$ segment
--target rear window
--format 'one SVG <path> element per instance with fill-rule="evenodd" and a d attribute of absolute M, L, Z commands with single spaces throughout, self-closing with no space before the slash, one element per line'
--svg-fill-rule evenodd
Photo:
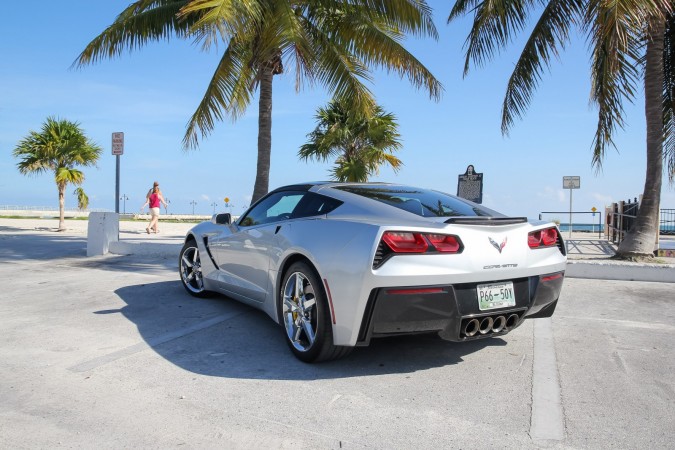
<path fill-rule="evenodd" d="M 432 217 L 501 216 L 499 213 L 481 206 L 441 192 L 405 186 L 340 186 L 335 188 L 387 204 L 423 217 Z"/>

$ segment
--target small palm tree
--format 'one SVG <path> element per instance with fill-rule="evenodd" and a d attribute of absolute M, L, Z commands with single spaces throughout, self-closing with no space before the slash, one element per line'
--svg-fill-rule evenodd
<path fill-rule="evenodd" d="M 235 2 L 226 0 L 137 0 L 129 5 L 106 30 L 89 43 L 74 63 L 79 66 L 118 56 L 125 50 L 135 50 L 152 41 L 162 41 L 174 36 L 183 39 L 194 39 L 205 51 L 219 41 L 225 42 L 225 49 L 201 101 L 189 122 L 183 143 L 185 148 L 196 148 L 199 140 L 212 131 L 215 123 L 228 116 L 234 120 L 242 115 L 258 93 L 258 159 L 252 202 L 268 192 L 271 154 L 272 102 L 273 77 L 291 69 L 294 73 L 296 89 L 300 90 L 305 85 L 321 85 L 338 97 L 346 97 L 366 112 L 373 104 L 372 96 L 365 82 L 370 81 L 372 68 L 384 68 L 407 78 L 416 87 L 426 89 L 431 98 L 438 99 L 442 90 L 441 84 L 422 63 L 403 47 L 402 42 L 407 35 L 437 38 L 437 32 L 431 16 L 431 10 L 425 0 L 355 0 L 345 1 L 323 0 L 248 0 Z"/>
<path fill-rule="evenodd" d="M 40 132 L 31 131 L 28 136 L 21 140 L 14 150 L 13 155 L 21 160 L 16 164 L 21 174 L 34 175 L 53 171 L 59 195 L 59 231 L 65 231 L 64 210 L 66 188 L 68 184 L 81 185 L 85 178 L 84 173 L 74 167 L 79 166 L 95 166 L 100 156 L 102 149 L 85 136 L 78 123 L 52 117 L 48 117 L 43 125 Z M 85 198 L 84 191 L 81 191 L 84 197 L 78 195 L 78 199 Z"/>
<path fill-rule="evenodd" d="M 396 172 L 403 163 L 392 153 L 401 147 L 397 130 L 398 126 L 395 116 L 390 113 L 385 113 L 380 106 L 375 106 L 371 114 L 352 107 L 346 100 L 332 100 L 327 107 L 317 109 L 317 128 L 307 136 L 311 141 L 302 146 L 298 154 L 301 159 L 326 161 L 335 158 L 335 167 L 331 170 L 333 179 L 340 181 L 366 182 L 371 175 L 378 174 L 380 165 L 389 164 Z"/>

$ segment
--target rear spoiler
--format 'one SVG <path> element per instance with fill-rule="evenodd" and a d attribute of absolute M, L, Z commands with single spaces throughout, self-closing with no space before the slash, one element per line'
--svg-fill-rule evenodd
<path fill-rule="evenodd" d="M 508 225 L 522 223 L 527 223 L 527 217 L 486 217 L 482 216 L 470 217 L 464 217 L 452 217 L 444 222 L 448 224 L 459 224 L 482 225 L 493 226 Z"/>

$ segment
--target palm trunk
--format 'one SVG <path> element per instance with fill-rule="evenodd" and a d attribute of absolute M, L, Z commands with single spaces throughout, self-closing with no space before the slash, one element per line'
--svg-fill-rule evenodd
<path fill-rule="evenodd" d="M 269 189 L 269 178 L 271 155 L 272 97 L 273 67 L 267 65 L 263 65 L 260 70 L 260 87 L 259 110 L 258 154 L 256 176 L 251 204 L 266 194 Z"/>
<path fill-rule="evenodd" d="M 65 231 L 65 219 L 64 215 L 65 201 L 65 193 L 66 185 L 62 183 L 57 183 L 58 190 L 59 194 L 59 224 L 58 231 Z"/>
<path fill-rule="evenodd" d="M 657 17 L 649 22 L 649 32 L 651 39 L 647 42 L 645 76 L 645 108 L 647 127 L 647 158 L 646 177 L 642 199 L 636 219 L 633 226 L 619 246 L 617 256 L 621 258 L 634 258 L 653 257 L 656 242 L 659 232 L 660 197 L 661 193 L 663 166 L 663 124 L 662 95 L 664 82 L 663 63 L 665 22 Z"/>

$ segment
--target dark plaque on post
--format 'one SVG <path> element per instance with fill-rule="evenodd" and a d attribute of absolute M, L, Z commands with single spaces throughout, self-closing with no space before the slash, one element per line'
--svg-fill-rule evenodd
<path fill-rule="evenodd" d="M 471 201 L 480 204 L 482 203 L 483 187 L 483 173 L 476 173 L 473 165 L 469 165 L 467 168 L 465 173 L 458 176 L 458 181 L 457 196 Z"/>

